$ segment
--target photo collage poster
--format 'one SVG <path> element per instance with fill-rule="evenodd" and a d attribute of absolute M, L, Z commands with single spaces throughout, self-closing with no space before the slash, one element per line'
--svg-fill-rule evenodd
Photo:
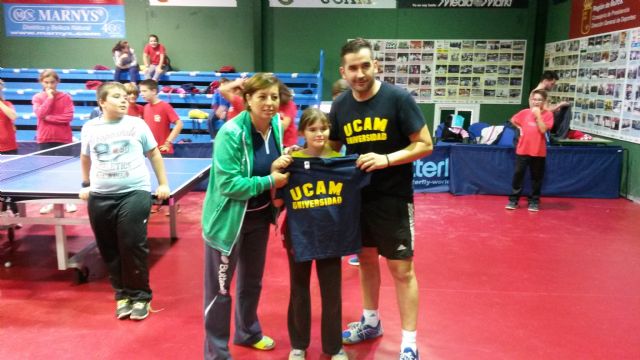
<path fill-rule="evenodd" d="M 418 103 L 471 103 L 494 104 L 521 104 L 526 46 L 526 40 L 409 40 L 387 39 L 370 39 L 374 52 L 374 56 L 379 64 L 378 79 L 400 86 L 410 92 Z"/>
<path fill-rule="evenodd" d="M 550 102 L 569 101 L 572 105 L 572 115 L 571 128 L 591 133 L 640 144 L 640 27 L 627 30 L 595 35 L 587 37 L 546 44 L 544 66 L 545 70 L 553 70 L 557 72 L 560 79 L 550 95 Z"/>

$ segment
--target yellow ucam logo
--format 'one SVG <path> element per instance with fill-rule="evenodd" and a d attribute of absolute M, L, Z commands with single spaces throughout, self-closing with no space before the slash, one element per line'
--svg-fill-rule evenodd
<path fill-rule="evenodd" d="M 365 142 L 382 141 L 387 140 L 386 127 L 387 129 L 388 119 L 384 118 L 374 117 L 373 120 L 370 116 L 363 119 L 355 119 L 343 126 L 343 130 L 345 134 L 347 144 L 352 144 Z M 361 133 L 366 131 L 371 133 L 361 134 Z M 369 132 L 374 130 L 375 132 Z"/>
<path fill-rule="evenodd" d="M 343 182 L 335 181 L 328 181 L 320 180 L 314 183 L 310 182 L 291 188 L 290 193 L 292 201 L 292 207 L 294 210 L 320 207 L 338 205 L 342 203 L 342 198 L 341 194 L 343 187 Z"/>

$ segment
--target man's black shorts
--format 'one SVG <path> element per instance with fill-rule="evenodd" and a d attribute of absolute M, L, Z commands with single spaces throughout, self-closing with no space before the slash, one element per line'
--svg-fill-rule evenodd
<path fill-rule="evenodd" d="M 397 260 L 411 258 L 414 250 L 414 206 L 413 201 L 402 197 L 388 196 L 381 195 L 367 199 L 363 199 L 361 210 L 362 243 L 364 247 L 376 247 L 380 255 L 384 256 L 385 258 Z"/>

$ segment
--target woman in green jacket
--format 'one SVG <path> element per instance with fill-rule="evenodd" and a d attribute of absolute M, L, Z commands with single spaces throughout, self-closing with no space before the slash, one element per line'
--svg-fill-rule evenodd
<path fill-rule="evenodd" d="M 280 81 L 271 73 L 257 73 L 244 83 L 243 94 L 246 110 L 224 124 L 218 133 L 214 143 L 213 162 L 202 214 L 202 225 L 205 244 L 205 359 L 231 359 L 228 344 L 230 333 L 231 307 L 230 284 L 237 265 L 236 300 L 234 344 L 251 347 L 261 350 L 272 350 L 276 342 L 263 334 L 257 316 L 257 309 L 261 290 L 269 228 L 275 219 L 275 210 L 271 204 L 271 193 L 287 184 L 288 174 L 280 172 L 292 162 L 290 155 L 282 155 L 282 132 L 278 114 Z"/>

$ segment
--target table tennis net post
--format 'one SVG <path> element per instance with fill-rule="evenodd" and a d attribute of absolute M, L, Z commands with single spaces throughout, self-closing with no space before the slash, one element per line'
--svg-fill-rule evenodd
<path fill-rule="evenodd" d="M 76 158 L 80 156 L 81 146 L 81 142 L 75 142 L 23 155 L 12 156 L 5 159 L 0 156 L 0 181 L 5 181 L 52 166 Z M 0 189 L 1 192 L 1 184 Z"/>

